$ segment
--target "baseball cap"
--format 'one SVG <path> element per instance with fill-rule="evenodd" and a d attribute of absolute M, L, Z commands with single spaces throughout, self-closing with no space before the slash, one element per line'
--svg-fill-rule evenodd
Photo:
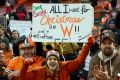
<path fill-rule="evenodd" d="M 110 30 L 107 30 L 103 31 L 100 35 L 100 39 L 101 43 L 104 39 L 109 39 L 113 41 L 114 42 L 115 41 L 115 37 L 114 33 Z"/>

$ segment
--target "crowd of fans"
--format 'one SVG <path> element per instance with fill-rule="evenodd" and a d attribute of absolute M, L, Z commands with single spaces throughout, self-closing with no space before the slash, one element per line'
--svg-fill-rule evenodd
<path fill-rule="evenodd" d="M 118 66 L 120 66 L 119 52 L 117 54 L 110 56 L 105 57 L 105 62 L 100 56 L 100 60 L 98 60 L 100 55 L 101 54 L 105 55 L 102 46 L 110 45 L 111 46 L 112 45 L 111 49 L 112 49 L 111 52 L 116 53 L 116 52 L 112 51 L 114 47 L 119 51 L 120 42 L 120 0 L 49 0 L 43 0 L 39 2 L 46 3 L 71 3 L 86 2 L 91 4 L 94 8 L 94 14 L 95 19 L 93 28 L 91 33 L 95 40 L 94 45 L 92 41 L 91 44 L 90 49 L 87 49 L 86 48 L 82 46 L 86 46 L 86 44 L 84 43 L 64 43 L 66 42 L 58 43 L 50 43 L 46 42 L 44 43 L 38 42 L 34 42 L 31 40 L 31 36 L 27 37 L 24 35 L 20 36 L 20 33 L 16 30 L 11 31 L 8 25 L 10 20 L 27 21 L 31 21 L 32 23 L 32 11 L 25 8 L 27 7 L 23 3 L 19 5 L 15 8 L 16 4 L 17 4 L 17 0 L 0 0 L 0 8 L 1 6 L 5 6 L 6 10 L 5 14 L 2 14 L 2 16 L 5 16 L 7 21 L 7 25 L 5 26 L 0 24 L 0 80 L 33 80 L 33 78 L 36 80 L 34 76 L 32 79 L 32 77 L 37 71 L 30 74 L 28 73 L 30 72 L 37 67 L 47 65 L 45 66 L 49 67 L 49 59 L 50 53 L 54 53 L 52 55 L 56 56 L 60 58 L 60 61 L 66 62 L 64 67 L 61 69 L 65 69 L 65 75 L 69 75 L 66 69 L 71 70 L 70 73 L 70 78 L 71 79 L 63 77 L 66 79 L 61 78 L 64 75 L 59 75 L 63 73 L 62 71 L 54 75 L 55 77 L 50 79 L 48 74 L 43 76 L 47 77 L 43 80 L 61 80 L 61 79 L 66 80 L 117 80 L 116 77 L 117 79 L 116 73 L 120 73 L 120 69 Z M 86 58 L 81 58 L 86 61 L 82 64 L 82 60 L 79 60 L 79 59 L 81 55 L 83 56 L 84 49 L 89 52 L 86 52 Z M 108 67 L 110 67 L 110 72 L 109 69 L 104 69 L 103 73 L 102 70 L 103 67 L 99 69 L 98 65 L 100 61 L 100 65 L 104 65 L 104 68 L 106 68 L 106 62 Z M 26 69 L 26 64 L 27 66 L 27 73 L 22 74 L 24 71 L 24 66 Z M 112 57 L 116 55 L 119 57 L 115 57 L 115 61 L 118 61 L 118 63 L 111 62 L 113 60 L 114 62 L 114 57 Z M 78 63 L 79 65 L 79 69 L 77 65 L 73 65 L 74 64 L 78 64 L 74 61 L 77 60 L 81 62 Z M 114 71 L 111 70 L 111 66 L 115 67 Z M 103 34 L 108 34 L 107 37 L 103 37 Z M 60 63 L 61 67 L 65 63 Z M 108 70 L 107 75 L 104 70 Z M 32 56 L 32 60 L 25 60 L 31 58 Z M 71 65 L 72 64 L 73 67 L 70 67 L 67 65 Z M 28 77 L 24 76 L 24 75 L 28 74 Z M 60 56 L 56 55 L 57 53 L 58 52 Z M 93 65 L 96 66 L 94 70 Z M 87 44 L 90 43 L 89 39 Z M 56 76 L 61 77 L 58 79 Z M 109 65 L 107 60 L 108 61 L 110 61 Z M 95 74 L 93 73 L 94 71 L 95 69 Z M 41 75 L 43 74 L 39 73 L 37 73 Z M 46 58 L 48 61 L 45 61 Z M 77 69 L 72 68 L 74 67 Z M 33 58 L 34 56 L 35 60 Z M 56 51 L 51 51 L 54 50 Z M 33 64 L 30 63 L 32 62 Z M 90 73 L 89 71 L 90 68 Z M 105 75 L 107 76 L 102 76 Z M 102 77 L 104 78 L 99 78 Z M 117 65 L 117 69 L 116 68 Z"/>

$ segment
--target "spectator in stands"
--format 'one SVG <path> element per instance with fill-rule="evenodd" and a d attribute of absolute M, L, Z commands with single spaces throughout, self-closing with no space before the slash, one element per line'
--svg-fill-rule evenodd
<path fill-rule="evenodd" d="M 107 22 L 108 26 L 107 24 L 109 30 L 110 30 L 114 33 L 115 37 L 115 41 L 116 45 L 119 45 L 120 47 L 120 29 L 117 29 L 115 25 L 115 19 L 111 19 Z"/>
<path fill-rule="evenodd" d="M 24 60 L 32 57 L 35 58 L 35 63 L 29 66 L 29 69 L 27 70 L 28 72 L 35 68 L 39 66 L 42 66 L 42 64 L 44 60 L 45 59 L 41 57 L 36 55 L 36 43 L 32 41 L 26 39 L 24 42 L 25 43 L 22 43 L 19 45 L 20 55 L 21 56 L 15 57 L 12 59 L 11 60 L 9 64 L 5 70 L 4 76 L 7 75 L 8 75 L 8 79 L 13 80 L 19 80 L 17 79 L 19 75 L 19 71 L 20 71 L 23 65 Z"/>
<path fill-rule="evenodd" d="M 101 24 L 102 26 L 106 26 L 107 21 L 113 17 L 111 13 L 112 12 L 107 12 L 109 13 L 105 13 L 101 20 Z"/>
<path fill-rule="evenodd" d="M 113 12 L 107 12 L 103 18 L 102 16 L 102 22 L 101 20 L 102 28 L 107 28 L 107 22 L 108 22 L 112 19 L 113 21 L 116 17 L 117 12 L 115 11 L 111 11 Z M 115 21 L 116 23 L 116 20 Z"/>
<path fill-rule="evenodd" d="M 0 24 L 0 40 L 3 39 L 4 39 L 9 42 L 9 39 L 7 38 L 5 33 L 6 33 L 5 27 Z"/>
<path fill-rule="evenodd" d="M 11 58 L 12 59 L 13 58 L 13 54 L 11 49 L 10 51 L 9 44 L 8 40 L 4 39 L 1 39 L 0 42 L 0 51 L 1 49 L 4 53 L 4 61 L 5 65 L 8 65 Z"/>
<path fill-rule="evenodd" d="M 102 26 L 101 31 L 108 30 L 110 30 L 114 33 L 115 37 L 115 41 L 116 45 L 120 45 L 120 29 L 117 29 L 116 24 L 115 26 L 116 20 L 114 18 L 110 18 L 106 23 L 106 25 L 104 26 Z"/>
<path fill-rule="evenodd" d="M 105 0 L 98 0 L 97 3 L 97 4 L 94 9 L 95 9 L 95 14 L 94 12 L 95 16 L 94 14 L 95 18 L 95 21 L 99 22 L 94 25 L 99 25 L 100 21 L 101 23 L 101 18 L 103 17 L 106 12 L 106 10 L 112 10 L 112 7 L 110 2 Z"/>
<path fill-rule="evenodd" d="M 24 5 L 22 3 L 16 10 L 16 16 L 15 20 L 23 20 L 21 21 L 25 20 L 25 19 L 27 15 L 27 11 Z"/>
<path fill-rule="evenodd" d="M 12 36 L 11 40 L 13 51 L 14 56 L 20 56 L 19 51 L 19 44 L 25 40 L 26 39 L 25 35 L 21 36 L 19 36 L 19 32 L 17 30 L 13 30 L 12 32 Z"/>
<path fill-rule="evenodd" d="M 81 52 L 75 60 L 66 61 L 62 62 L 60 62 L 60 57 L 58 52 L 57 51 L 51 50 L 47 52 L 46 61 L 46 66 L 40 67 L 36 69 L 31 71 L 32 72 L 27 72 L 27 70 L 29 66 L 29 65 L 34 63 L 34 59 L 30 58 L 25 60 L 24 63 L 24 64 L 21 70 L 19 80 L 49 80 L 47 79 L 52 80 L 70 80 L 70 76 L 69 76 L 71 72 L 75 71 L 84 61 L 89 51 L 91 44 L 92 46 L 94 42 L 94 38 L 92 37 L 91 36 L 88 40 L 88 41 L 84 47 L 83 48 Z"/>
<path fill-rule="evenodd" d="M 106 13 L 102 18 L 101 22 L 102 28 L 101 26 L 101 31 L 105 30 L 103 29 L 108 29 L 107 24 L 108 26 L 107 22 L 112 19 L 114 19 L 111 13 Z"/>
<path fill-rule="evenodd" d="M 110 29 L 114 29 L 115 27 L 115 19 L 109 19 L 107 22 L 107 28 Z"/>
<path fill-rule="evenodd" d="M 119 52 L 115 49 L 115 45 L 114 40 L 115 42 L 115 36 L 113 32 L 109 30 L 106 30 L 102 32 L 100 36 L 100 49 L 101 51 L 99 53 L 92 57 L 91 61 L 90 62 L 90 66 L 89 71 L 88 80 L 117 80 L 117 75 L 120 71 L 120 65 L 119 67 L 120 63 L 120 57 Z"/>

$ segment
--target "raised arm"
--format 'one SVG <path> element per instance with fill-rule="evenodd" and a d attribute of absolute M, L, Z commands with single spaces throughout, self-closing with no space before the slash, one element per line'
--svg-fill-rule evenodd
<path fill-rule="evenodd" d="M 19 76 L 18 80 L 32 80 L 30 79 L 35 80 L 35 75 L 34 71 L 28 72 L 27 72 L 29 65 L 33 64 L 35 60 L 33 58 L 29 58 L 25 60 L 21 70 L 20 72 L 20 76 Z"/>
<path fill-rule="evenodd" d="M 94 38 L 95 37 L 90 36 L 92 37 L 89 37 L 88 41 L 84 46 L 78 56 L 75 60 L 68 61 L 67 64 L 65 61 L 65 65 L 69 73 L 70 73 L 78 69 L 80 65 L 82 65 L 84 63 L 87 56 L 89 52 L 91 45 L 93 45 L 95 41 Z M 63 63 L 64 63 L 64 62 L 63 61 Z"/>

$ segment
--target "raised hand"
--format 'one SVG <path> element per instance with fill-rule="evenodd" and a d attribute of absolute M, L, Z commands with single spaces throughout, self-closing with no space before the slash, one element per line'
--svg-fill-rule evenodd
<path fill-rule="evenodd" d="M 28 65 L 30 65 L 36 62 L 36 58 L 30 57 L 32 58 L 29 58 L 25 59 L 24 63 Z"/>
<path fill-rule="evenodd" d="M 95 40 L 93 36 L 90 36 L 88 39 L 88 40 L 87 44 L 92 45 L 95 43 Z"/>

